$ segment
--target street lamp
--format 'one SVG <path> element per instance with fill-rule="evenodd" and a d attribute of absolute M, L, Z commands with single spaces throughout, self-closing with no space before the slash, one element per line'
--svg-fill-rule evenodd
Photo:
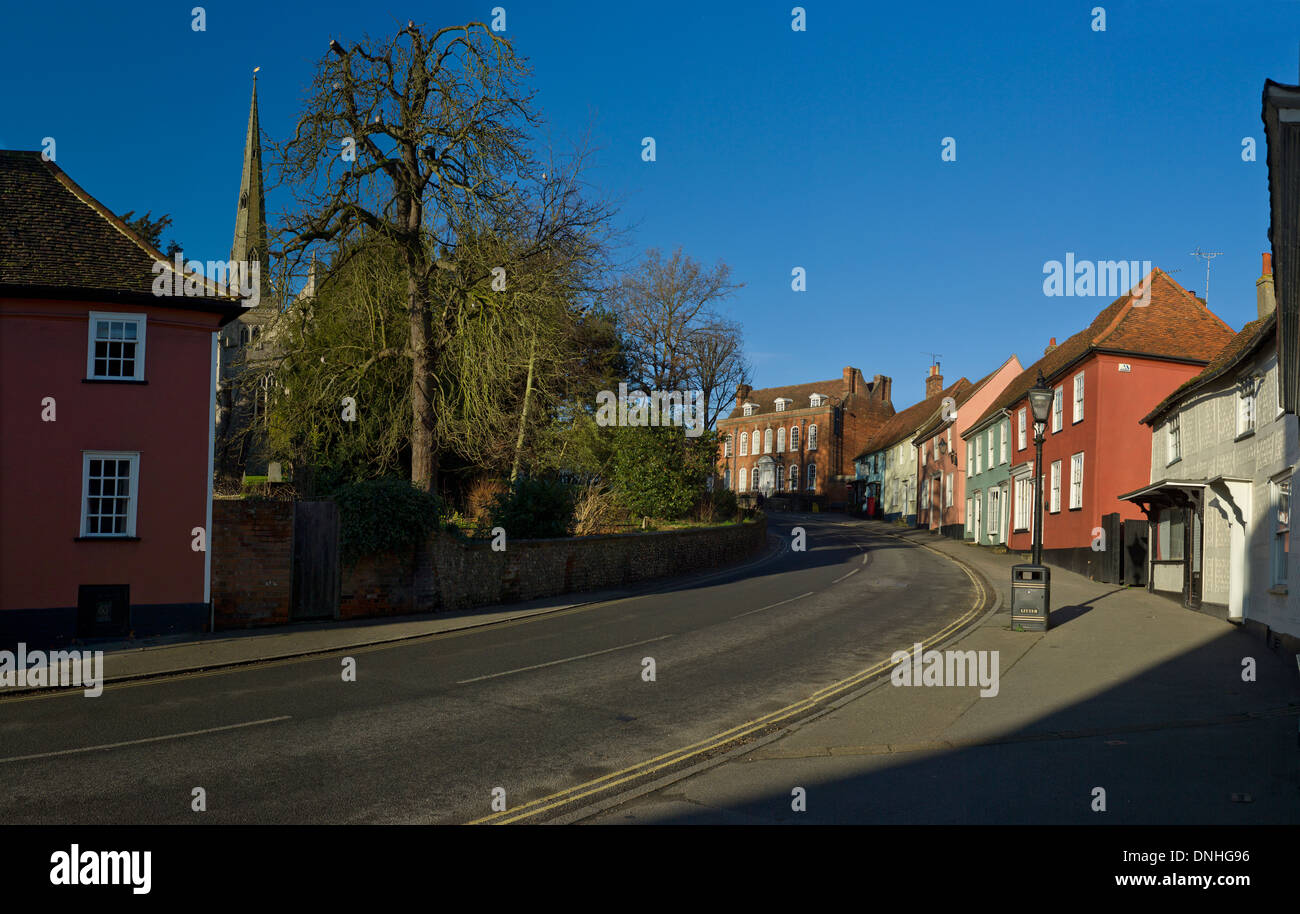
<path fill-rule="evenodd" d="M 1027 392 L 1033 417 L 1033 425 L 1035 448 L 1034 480 L 1035 494 L 1032 564 L 1041 565 L 1043 509 L 1042 474 L 1042 448 L 1047 420 L 1054 398 L 1054 391 L 1043 378 L 1040 368 L 1034 387 Z"/>

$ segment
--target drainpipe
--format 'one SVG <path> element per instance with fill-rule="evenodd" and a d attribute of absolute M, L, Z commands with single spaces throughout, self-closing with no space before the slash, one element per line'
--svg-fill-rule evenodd
<path fill-rule="evenodd" d="M 208 604 L 210 612 L 209 633 L 213 633 L 215 629 L 215 609 L 211 596 L 211 557 L 213 545 L 212 536 L 214 458 L 215 438 L 215 403 L 217 388 L 218 331 L 211 334 L 209 408 L 208 436 L 204 566 L 204 602 Z"/>

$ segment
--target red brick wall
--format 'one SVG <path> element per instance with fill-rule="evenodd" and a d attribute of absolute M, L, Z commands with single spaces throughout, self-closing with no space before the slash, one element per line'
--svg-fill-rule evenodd
<path fill-rule="evenodd" d="M 294 503 L 287 501 L 248 501 L 240 499 L 215 499 L 213 504 L 212 549 L 212 599 L 217 630 L 287 623 L 290 617 L 294 512 Z"/>
<path fill-rule="evenodd" d="M 342 581 L 339 619 L 370 618 L 431 612 L 438 608 L 437 590 L 430 547 L 426 546 L 411 555 L 385 555 L 364 557 L 353 566 L 343 565 L 341 577 Z"/>

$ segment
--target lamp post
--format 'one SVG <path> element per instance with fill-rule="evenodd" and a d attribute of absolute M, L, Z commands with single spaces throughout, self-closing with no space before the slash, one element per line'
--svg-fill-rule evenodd
<path fill-rule="evenodd" d="M 1035 493 L 1032 564 L 1041 565 L 1042 551 L 1043 497 L 1042 486 L 1042 448 L 1047 420 L 1054 398 L 1054 391 L 1043 378 L 1040 368 L 1034 387 L 1027 392 L 1033 417 L 1033 426 L 1035 447 L 1034 486 Z"/>

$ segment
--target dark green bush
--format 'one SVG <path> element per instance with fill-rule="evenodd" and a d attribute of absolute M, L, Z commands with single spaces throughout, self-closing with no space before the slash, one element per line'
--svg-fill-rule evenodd
<path fill-rule="evenodd" d="M 413 551 L 440 523 L 441 503 L 437 496 L 420 490 L 405 480 L 389 478 L 363 481 L 342 486 L 335 490 L 333 497 L 339 509 L 341 550 L 344 561 L 352 565 L 362 556 Z"/>
<path fill-rule="evenodd" d="M 711 494 L 716 520 L 721 521 L 732 521 L 736 518 L 738 507 L 736 493 L 717 484 Z"/>
<path fill-rule="evenodd" d="M 574 522 L 575 508 L 573 494 L 569 486 L 553 480 L 518 478 L 509 491 L 496 496 L 488 512 L 490 527 L 503 527 L 508 538 L 526 539 L 563 537 L 570 535 Z"/>

